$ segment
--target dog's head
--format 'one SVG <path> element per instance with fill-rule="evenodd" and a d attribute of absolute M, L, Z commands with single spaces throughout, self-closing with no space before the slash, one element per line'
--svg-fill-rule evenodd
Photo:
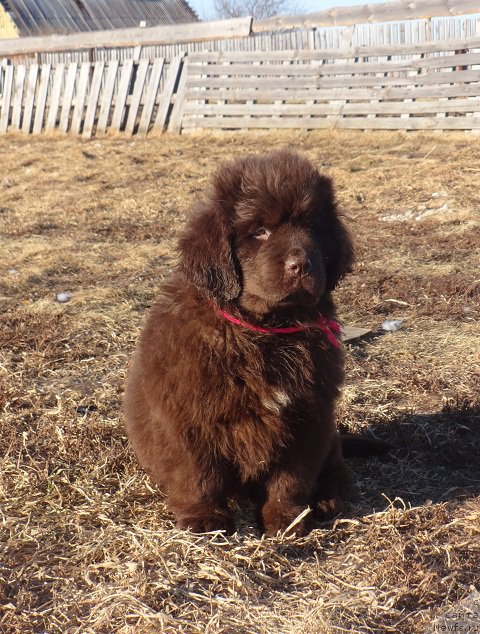
<path fill-rule="evenodd" d="M 265 314 L 281 307 L 311 307 L 316 305 L 325 293 L 331 291 L 352 266 L 353 254 L 350 238 L 338 214 L 330 179 L 320 175 L 310 162 L 296 153 L 286 150 L 281 150 L 258 156 L 248 156 L 221 166 L 215 177 L 209 197 L 198 205 L 180 241 L 180 266 L 185 276 L 222 306 L 234 301 L 240 306 L 257 314 Z"/>

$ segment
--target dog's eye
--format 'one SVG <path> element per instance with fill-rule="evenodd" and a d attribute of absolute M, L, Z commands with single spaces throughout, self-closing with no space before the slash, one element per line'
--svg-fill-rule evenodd
<path fill-rule="evenodd" d="M 255 238 L 261 240 L 268 240 L 269 236 L 271 235 L 271 231 L 270 230 L 263 227 L 262 227 L 258 229 L 251 235 Z"/>

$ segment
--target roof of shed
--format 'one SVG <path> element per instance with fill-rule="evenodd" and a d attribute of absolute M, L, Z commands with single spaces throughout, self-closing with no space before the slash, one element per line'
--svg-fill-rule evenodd
<path fill-rule="evenodd" d="M 21 36 L 37 36 L 55 34 L 66 34 L 76 32 L 137 27 L 141 25 L 152 26 L 185 23 L 198 21 L 198 17 L 185 0 L 0 0 L 0 4 L 10 15 L 19 30 Z"/>

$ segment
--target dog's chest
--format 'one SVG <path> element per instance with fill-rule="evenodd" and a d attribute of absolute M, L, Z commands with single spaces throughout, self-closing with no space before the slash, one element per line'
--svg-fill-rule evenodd
<path fill-rule="evenodd" d="M 292 395 L 283 388 L 275 388 L 267 385 L 264 393 L 260 395 L 260 406 L 268 412 L 271 412 L 277 415 L 281 415 L 284 410 L 292 403 Z"/>
<path fill-rule="evenodd" d="M 304 342 L 277 342 L 273 345 L 269 342 L 261 341 L 247 347 L 243 355 L 239 354 L 232 372 L 234 377 L 235 405 L 227 431 L 230 457 L 241 467 L 243 479 L 254 478 L 271 467 L 281 454 L 283 449 L 291 443 L 300 426 L 315 413 L 318 396 L 316 382 L 316 358 L 315 347 Z"/>
<path fill-rule="evenodd" d="M 243 369 L 246 381 L 253 393 L 258 394 L 261 402 L 268 410 L 273 409 L 278 412 L 294 402 L 309 399 L 313 391 L 317 369 L 318 359 L 316 359 L 317 346 L 315 341 L 304 340 L 296 341 L 284 336 L 281 340 L 273 340 L 269 338 L 259 341 L 255 351 L 250 358 L 254 358 L 253 368 L 249 361 L 249 356 L 246 357 Z"/>

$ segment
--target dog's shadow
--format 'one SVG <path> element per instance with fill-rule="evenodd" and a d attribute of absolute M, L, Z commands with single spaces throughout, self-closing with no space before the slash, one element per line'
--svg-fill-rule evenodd
<path fill-rule="evenodd" d="M 372 422 L 368 428 L 377 437 L 390 443 L 392 447 L 390 452 L 380 457 L 356 458 L 347 461 L 353 472 L 354 487 L 342 519 L 359 519 L 375 512 L 384 511 L 390 507 L 405 508 L 436 504 L 473 497 L 480 493 L 480 408 L 458 405 L 434 414 L 405 414 L 387 422 Z M 300 541 L 286 542 L 274 540 L 270 547 L 274 552 L 293 561 L 321 560 L 326 556 L 318 546 L 318 540 L 309 538 Z M 288 583 L 278 583 L 277 591 L 288 592 L 292 589 Z M 334 522 L 320 524 L 316 523 L 313 528 L 328 529 L 333 527 Z"/>
<path fill-rule="evenodd" d="M 470 498 L 480 494 L 480 409 L 460 404 L 432 414 L 404 414 L 387 421 L 370 421 L 368 428 L 372 435 L 391 444 L 391 450 L 383 455 L 364 458 L 353 458 L 346 461 L 352 472 L 352 486 L 342 518 L 355 519 L 388 509 L 392 504 L 399 508 L 408 508 Z M 236 523 L 240 534 L 256 533 L 253 509 L 243 504 L 235 509 Z M 313 528 L 330 528 L 334 521 L 322 522 L 314 521 Z"/>
<path fill-rule="evenodd" d="M 433 414 L 405 414 L 387 422 L 371 422 L 369 428 L 374 435 L 392 444 L 392 450 L 381 458 L 355 459 L 347 461 L 354 472 L 354 490 L 347 509 L 347 516 L 354 517 L 386 509 L 394 499 L 407 507 L 425 504 L 438 503 L 475 496 L 480 492 L 480 408 L 459 404 Z"/>

